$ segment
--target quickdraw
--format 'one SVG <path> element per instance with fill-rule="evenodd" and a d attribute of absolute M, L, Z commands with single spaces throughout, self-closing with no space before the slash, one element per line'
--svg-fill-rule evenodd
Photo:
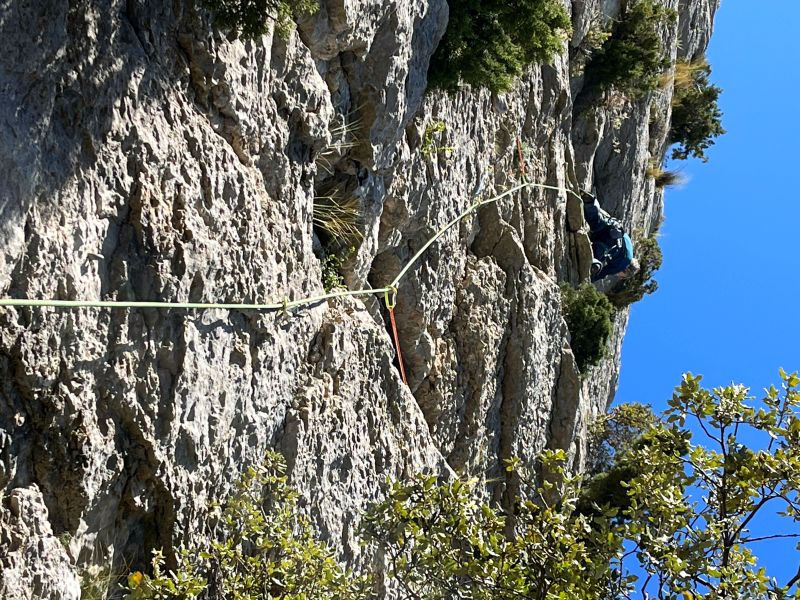
<path fill-rule="evenodd" d="M 403 383 L 407 386 L 408 384 L 401 349 L 397 327 L 394 313 L 394 309 L 396 305 L 397 297 L 397 288 L 393 286 L 384 293 L 385 304 L 389 314 L 392 331 L 401 375 Z"/>

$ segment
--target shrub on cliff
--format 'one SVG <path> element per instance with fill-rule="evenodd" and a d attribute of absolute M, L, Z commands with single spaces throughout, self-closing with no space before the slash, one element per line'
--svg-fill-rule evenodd
<path fill-rule="evenodd" d="M 800 572 L 779 583 L 762 567 L 751 549 L 797 538 L 800 480 L 800 377 L 780 371 L 780 389 L 772 386 L 757 404 L 743 385 L 703 389 L 700 376 L 685 375 L 661 417 L 629 405 L 604 421 L 599 434 L 613 447 L 602 473 L 588 480 L 568 473 L 566 451 L 552 450 L 540 454 L 537 473 L 517 459 L 505 461 L 505 472 L 492 483 L 506 484 L 505 504 L 477 500 L 484 491 L 478 480 L 421 474 L 391 485 L 385 499 L 372 506 L 362 518 L 362 535 L 378 549 L 386 571 L 384 582 L 398 598 L 508 600 L 519 598 L 601 600 L 635 597 L 665 599 L 797 598 Z M 337 566 L 331 549 L 312 538 L 308 521 L 300 516 L 296 505 L 297 492 L 286 483 L 283 458 L 271 454 L 264 468 L 248 470 L 222 511 L 219 525 L 224 535 L 208 552 L 184 551 L 175 571 L 164 572 L 162 555 L 156 552 L 152 577 L 138 572 L 129 575 L 128 599 L 239 598 L 356 599 L 377 597 L 369 577 L 356 577 Z M 747 448 L 745 438 L 759 450 Z"/>
<path fill-rule="evenodd" d="M 714 138 L 725 133 L 721 123 L 722 114 L 717 102 L 722 90 L 708 81 L 712 70 L 704 61 L 690 71 L 690 77 L 683 83 L 676 78 L 672 103 L 672 116 L 669 134 L 669 143 L 679 145 L 672 152 L 672 158 L 684 160 L 692 156 L 706 162 L 705 150 L 714 144 Z"/>
<path fill-rule="evenodd" d="M 356 576 L 340 567 L 331 548 L 314 537 L 310 523 L 297 507 L 298 492 L 287 483 L 285 459 L 277 453 L 269 453 L 263 464 L 248 468 L 235 484 L 233 492 L 224 505 L 215 507 L 213 528 L 220 537 L 205 549 L 192 548 L 183 551 L 179 558 L 178 568 L 173 572 L 164 572 L 161 552 L 154 553 L 152 577 L 136 571 L 128 577 L 128 600 L 205 597 L 210 598 L 311 598 L 323 600 L 365 600 L 371 597 L 369 578 Z"/>
<path fill-rule="evenodd" d="M 363 519 L 366 537 L 380 546 L 386 557 L 390 579 L 398 583 L 402 598 L 434 599 L 467 598 L 487 600 L 508 600 L 525 598 L 603 600 L 611 579 L 610 563 L 622 549 L 622 538 L 599 528 L 593 534 L 589 518 L 574 512 L 580 491 L 580 479 L 567 474 L 564 468 L 566 452 L 545 451 L 540 457 L 540 465 L 549 475 L 547 484 L 537 485 L 535 476 L 517 460 L 506 461 L 506 476 L 518 484 L 521 496 L 512 500 L 513 510 L 507 511 L 496 505 L 477 502 L 478 480 L 458 479 L 441 483 L 435 476 L 420 475 L 407 482 L 394 484 L 386 500 L 373 507 Z"/>
<path fill-rule="evenodd" d="M 224 29 L 229 30 L 247 39 L 256 38 L 267 33 L 273 24 L 278 35 L 284 38 L 288 37 L 294 27 L 294 16 L 301 14 L 310 14 L 316 11 L 318 7 L 318 0 L 296 0 L 291 2 L 287 0 L 201 0 L 203 4 L 213 12 L 216 25 Z"/>
<path fill-rule="evenodd" d="M 613 26 L 611 34 L 594 54 L 585 71 L 587 86 L 596 86 L 604 89 L 612 87 L 627 93 L 637 95 L 654 89 L 658 86 L 660 74 L 671 65 L 661 40 L 661 26 L 674 17 L 675 12 L 658 4 L 653 0 L 628 0 L 624 4 L 619 19 Z"/>
<path fill-rule="evenodd" d="M 628 407 L 616 414 L 620 427 L 603 432 L 616 445 L 607 471 L 588 480 L 570 476 L 564 469 L 566 453 L 553 450 L 542 455 L 542 478 L 533 476 L 513 460 L 508 462 L 508 481 L 519 491 L 506 508 L 475 501 L 476 480 L 438 482 L 435 477 L 420 476 L 405 484 L 395 484 L 386 500 L 372 509 L 365 519 L 367 532 L 384 550 L 391 577 L 400 583 L 404 598 L 523 598 L 601 600 L 638 597 L 658 599 L 797 598 L 800 573 L 794 565 L 780 584 L 752 552 L 776 540 L 794 544 L 798 536 L 798 492 L 800 481 L 800 377 L 781 371 L 781 389 L 772 386 L 758 403 L 741 384 L 707 390 L 700 386 L 701 378 L 687 374 L 676 389 L 665 415 L 655 417 L 647 409 Z M 752 450 L 742 443 L 745 438 L 760 450 Z"/>
<path fill-rule="evenodd" d="M 588 473 L 593 475 L 607 472 L 613 468 L 616 459 L 632 449 L 635 442 L 641 437 L 643 433 L 656 424 L 658 420 L 649 405 L 634 403 L 624 403 L 616 406 L 608 412 L 596 418 L 589 427 L 586 469 Z"/>
<path fill-rule="evenodd" d="M 646 237 L 639 237 L 634 243 L 637 258 L 640 264 L 640 269 L 632 276 L 619 282 L 606 294 L 610 302 L 617 308 L 624 308 L 640 300 L 646 295 L 654 293 L 658 289 L 658 284 L 653 277 L 654 273 L 661 267 L 663 258 L 656 234 Z"/>
<path fill-rule="evenodd" d="M 494 92 L 506 92 L 528 64 L 548 61 L 561 50 L 565 33 L 571 29 L 570 17 L 560 0 L 449 0 L 450 15 L 446 32 L 432 58 L 428 76 L 431 87 L 455 91 L 460 81 L 479 87 L 487 87 Z"/>
<path fill-rule="evenodd" d="M 607 345 L 612 329 L 612 319 L 615 312 L 614 308 L 606 296 L 588 282 L 575 289 L 567 285 L 562 286 L 562 308 L 565 320 L 570 333 L 570 344 L 575 356 L 576 362 L 580 371 L 584 372 L 591 366 L 597 365 L 606 354 Z"/>

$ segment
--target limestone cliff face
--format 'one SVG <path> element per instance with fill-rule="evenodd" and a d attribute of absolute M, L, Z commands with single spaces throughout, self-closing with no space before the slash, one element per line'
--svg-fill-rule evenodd
<path fill-rule="evenodd" d="M 426 92 L 426 67 L 448 20 L 445 0 L 325 0 L 288 40 L 268 36 L 250 43 L 226 38 L 190 0 L 6 0 L 0 4 L 0 162 L 0 297 L 31 298 L 262 302 L 311 296 L 323 288 L 312 220 L 313 198 L 333 191 L 359 199 L 364 239 L 346 267 L 349 287 L 384 286 L 433 233 L 469 205 L 481 180 L 488 195 L 517 178 L 517 139 L 524 154 L 529 180 L 558 187 L 595 187 L 606 206 L 632 228 L 650 229 L 661 217 L 662 197 L 645 175 L 649 158 L 663 151 L 671 96 L 669 88 L 637 101 L 614 95 L 581 110 L 581 47 L 592 24 L 618 13 L 618 1 L 572 2 L 574 34 L 552 65 L 531 67 L 507 95 L 466 88 L 453 95 Z M 627 314 L 619 315 L 609 358 L 586 379 L 579 378 L 561 313 L 558 282 L 586 275 L 581 210 L 564 192 L 530 188 L 499 203 L 483 207 L 432 247 L 400 286 L 396 313 L 410 384 L 400 381 L 380 300 L 334 300 L 286 315 L 275 312 L 205 310 L 0 308 L 0 592 L 11 598 L 79 598 L 78 566 L 94 562 L 143 565 L 153 547 L 167 549 L 200 531 L 208 500 L 223 495 L 232 480 L 271 447 L 283 452 L 316 526 L 351 561 L 363 560 L 354 532 L 359 512 L 380 496 L 385 479 L 424 470 L 463 472 L 486 480 L 486 494 L 499 499 L 513 482 L 503 482 L 502 458 L 516 454 L 529 462 L 544 446 L 566 448 L 580 468 L 585 426 L 613 398 Z M 663 36 L 673 55 L 693 56 L 705 50 L 718 0 L 668 0 L 681 17 Z M 424 152 L 425 131 L 439 121 L 446 127 L 436 140 L 452 152 Z"/>

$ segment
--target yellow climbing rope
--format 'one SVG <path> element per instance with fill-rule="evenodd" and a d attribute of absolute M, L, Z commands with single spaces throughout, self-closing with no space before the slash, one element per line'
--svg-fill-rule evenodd
<path fill-rule="evenodd" d="M 387 287 L 372 289 L 350 290 L 341 290 L 294 300 L 285 299 L 281 302 L 265 303 L 234 303 L 147 301 L 115 301 L 0 298 L 0 306 L 31 307 L 51 307 L 67 309 L 94 308 L 143 308 L 166 309 L 217 309 L 240 310 L 285 311 L 298 307 L 315 305 L 327 300 L 343 297 L 354 297 L 384 294 L 387 307 L 389 310 L 389 294 L 393 295 L 392 307 L 396 299 L 399 284 L 429 247 L 450 229 L 481 206 L 497 202 L 525 188 L 534 187 L 568 193 L 580 198 L 578 194 L 568 189 L 539 183 L 523 182 L 493 197 L 484 200 L 480 198 L 480 191 L 476 194 L 477 198 L 469 207 L 435 233 L 412 257 Z"/>

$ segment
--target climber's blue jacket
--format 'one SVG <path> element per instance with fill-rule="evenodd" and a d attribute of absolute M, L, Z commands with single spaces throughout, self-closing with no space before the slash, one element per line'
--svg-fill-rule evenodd
<path fill-rule="evenodd" d="M 614 245 L 610 247 L 605 247 L 598 248 L 599 252 L 594 251 L 599 244 L 593 243 L 593 255 L 604 265 L 600 272 L 593 276 L 591 280 L 596 281 L 608 276 L 623 272 L 631 263 L 634 256 L 633 245 L 631 240 L 627 233 L 623 233 L 622 237 L 614 241 Z"/>
<path fill-rule="evenodd" d="M 628 234 L 624 232 L 621 223 L 600 208 L 599 203 L 595 200 L 584 204 L 584 215 L 590 228 L 590 236 L 594 258 L 603 265 L 601 270 L 591 278 L 593 282 L 608 276 L 623 272 L 631 263 L 634 256 L 633 244 Z"/>

